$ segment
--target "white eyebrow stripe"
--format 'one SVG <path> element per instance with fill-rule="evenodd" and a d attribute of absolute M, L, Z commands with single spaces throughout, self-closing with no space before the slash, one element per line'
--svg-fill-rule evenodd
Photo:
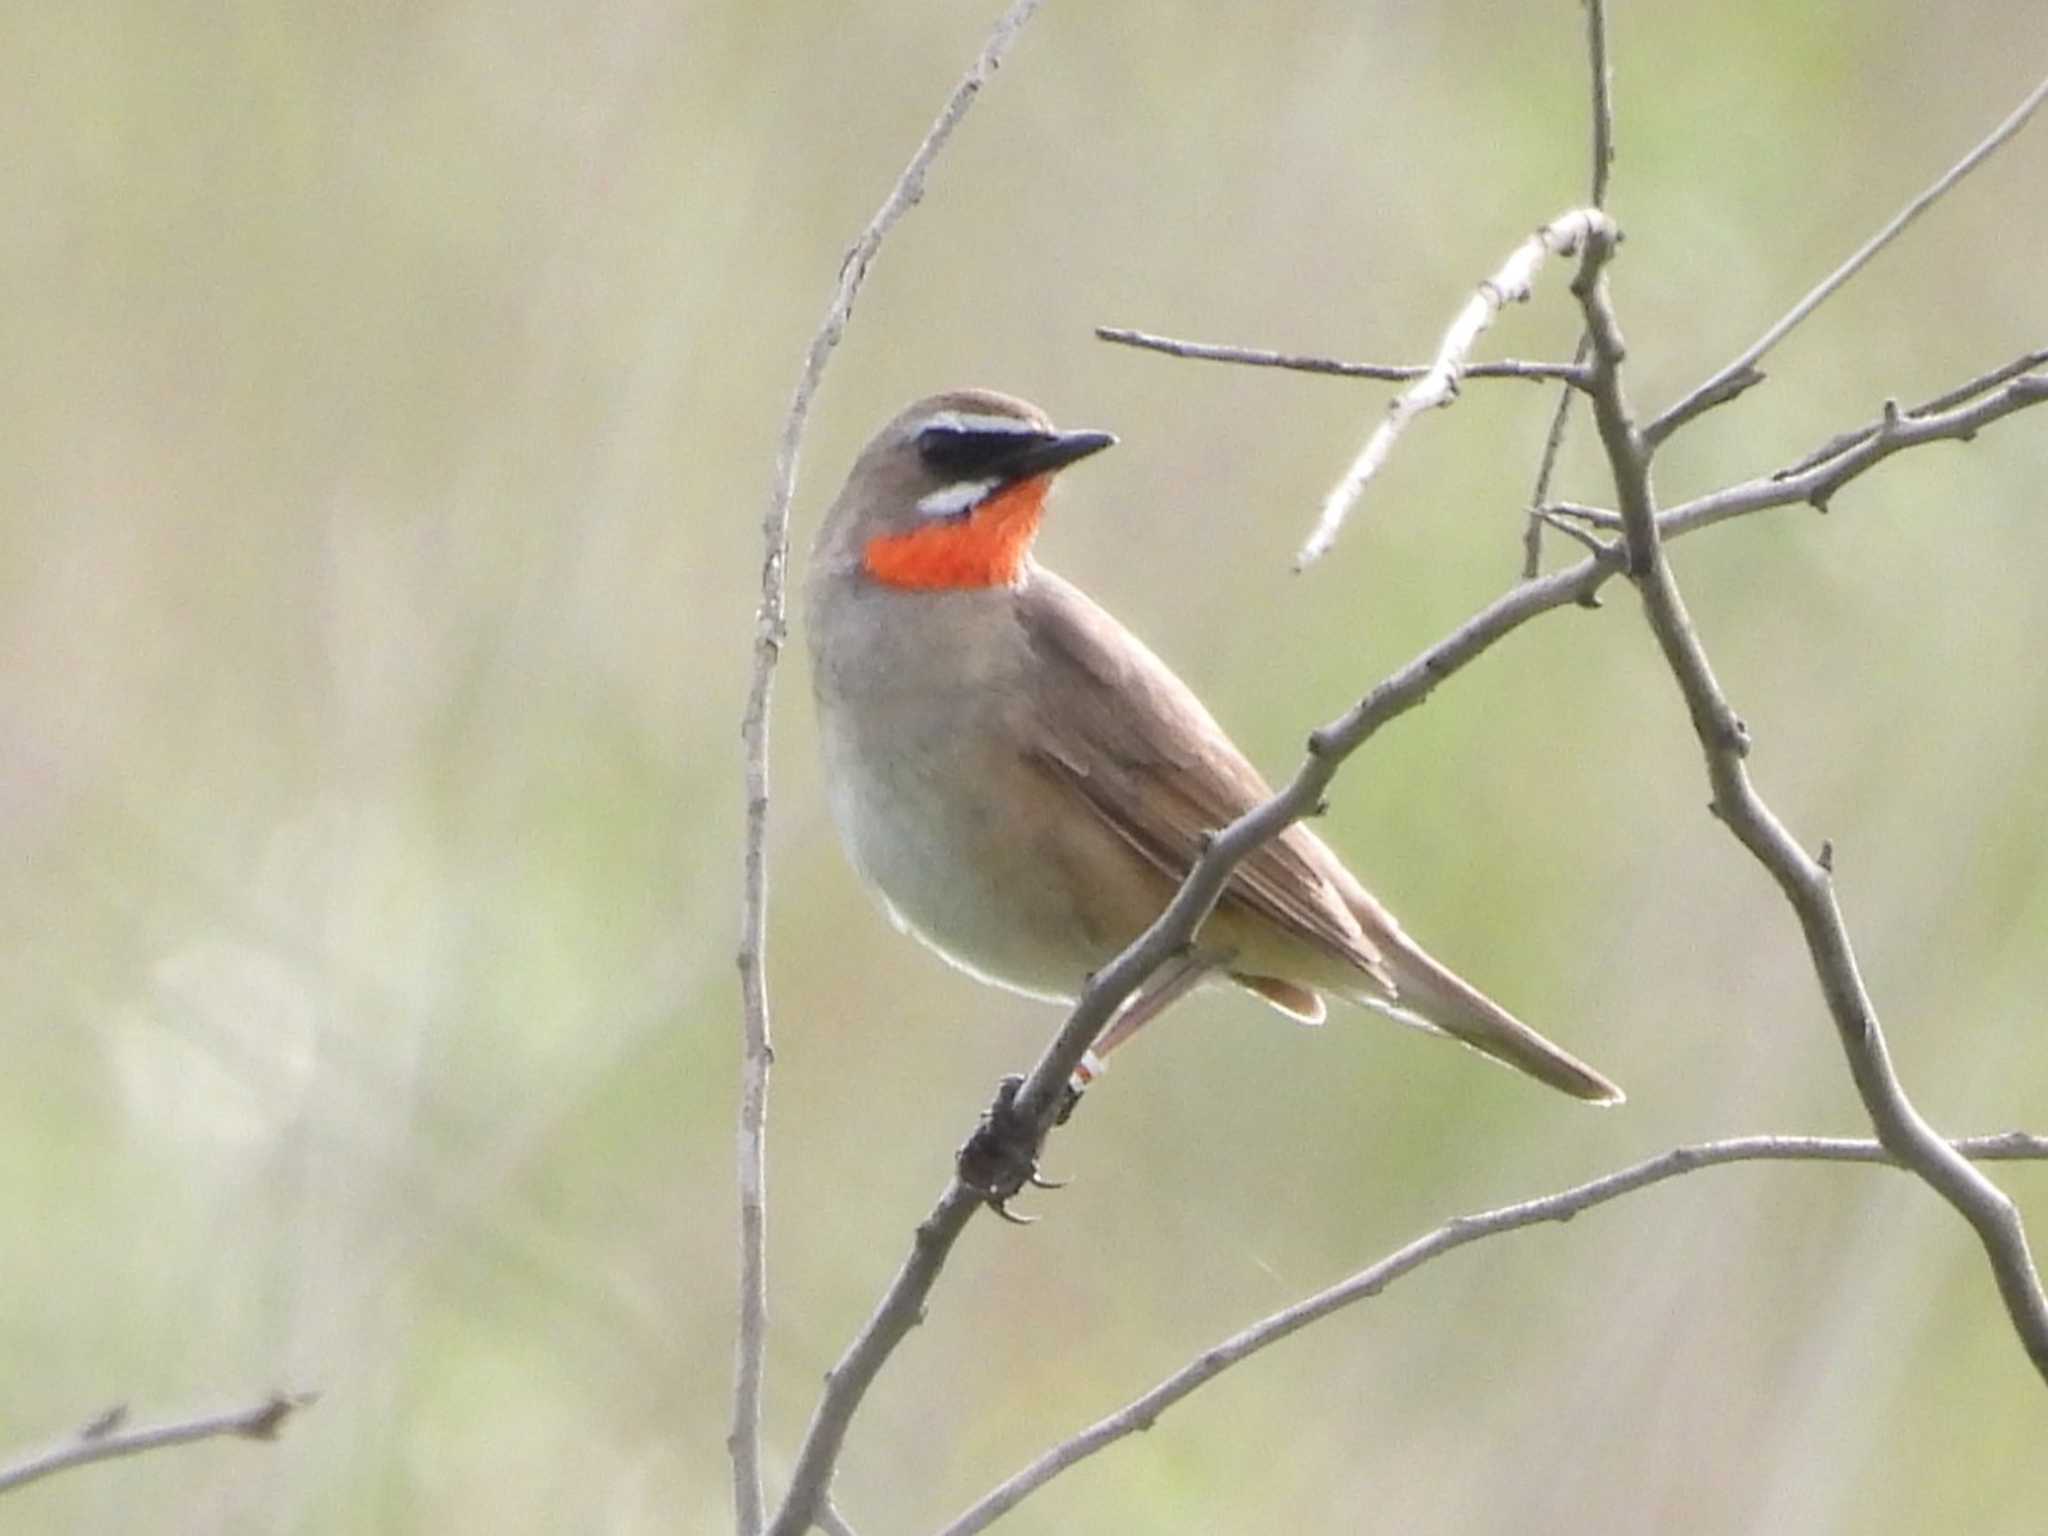
<path fill-rule="evenodd" d="M 916 503 L 919 512 L 928 516 L 949 516 L 970 510 L 1000 484 L 995 478 L 958 481 L 927 494 Z"/>
<path fill-rule="evenodd" d="M 1014 416 L 972 413 L 944 410 L 933 414 L 920 423 L 918 430 L 936 430 L 964 433 L 1012 433 L 1022 435 L 1036 435 L 1044 430 L 1032 422 Z"/>

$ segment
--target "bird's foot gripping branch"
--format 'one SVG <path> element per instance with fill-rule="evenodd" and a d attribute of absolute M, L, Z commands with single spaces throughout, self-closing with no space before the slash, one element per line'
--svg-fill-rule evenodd
<path fill-rule="evenodd" d="M 1016 1098 L 1025 1080 L 1021 1074 L 1009 1074 L 999 1082 L 994 1099 L 977 1126 L 956 1154 L 956 1169 L 962 1184 L 983 1198 L 999 1217 L 1014 1224 L 1027 1225 L 1036 1219 L 1019 1215 L 1009 1209 L 1007 1203 L 1026 1187 L 1050 1190 L 1064 1187 L 1063 1182 L 1044 1178 L 1037 1163 L 1046 1133 L 1034 1119 L 1017 1109 Z M 1079 1100 L 1079 1088 L 1070 1087 L 1057 1119 L 1062 1124 Z"/>

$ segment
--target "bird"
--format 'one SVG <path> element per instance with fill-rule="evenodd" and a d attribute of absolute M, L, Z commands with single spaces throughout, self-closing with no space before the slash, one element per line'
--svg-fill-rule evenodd
<path fill-rule="evenodd" d="M 971 976 L 1019 994 L 1070 1004 L 1089 977 L 1155 921 L 1215 832 L 1272 795 L 1269 786 L 1188 685 L 1114 616 L 1033 556 L 1055 476 L 1118 441 L 1107 431 L 1059 430 L 1038 406 L 989 389 L 934 394 L 900 411 L 861 450 L 815 535 L 804 597 L 826 797 L 850 860 L 896 924 Z M 1098 1039 L 1075 1088 L 1099 1072 L 1102 1058 L 1195 986 L 1226 982 L 1300 1023 L 1322 1023 L 1332 997 L 1453 1038 L 1583 1102 L 1617 1104 L 1625 1096 L 1611 1080 L 1534 1031 L 1420 947 L 1314 831 L 1298 821 L 1241 862 L 1191 946 L 1144 985 Z"/>

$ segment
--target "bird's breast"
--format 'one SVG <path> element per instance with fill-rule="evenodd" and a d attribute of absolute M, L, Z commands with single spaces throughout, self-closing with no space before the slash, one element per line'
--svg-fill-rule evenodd
<path fill-rule="evenodd" d="M 898 921 L 963 969 L 1014 990 L 1057 999 L 1076 995 L 1086 974 L 1117 948 L 1089 908 L 1088 880 L 1066 848 L 1076 826 L 1015 735 L 1014 690 L 1031 686 L 1022 640 L 1007 644 L 998 613 L 951 625 L 851 626 L 853 634 L 825 632 L 816 653 L 818 711 L 829 800 L 836 825 L 857 869 L 881 894 Z M 926 639 L 906 648 L 902 628 L 924 632 Z M 952 598 L 896 597 L 897 602 L 951 602 Z"/>

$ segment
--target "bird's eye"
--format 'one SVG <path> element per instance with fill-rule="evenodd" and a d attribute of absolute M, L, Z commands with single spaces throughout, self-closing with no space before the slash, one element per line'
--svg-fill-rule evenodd
<path fill-rule="evenodd" d="M 1001 474 L 1005 465 L 1031 446 L 1052 436 L 1023 419 L 1000 416 L 967 416 L 949 412 L 930 419 L 916 434 L 917 449 L 925 465 L 936 473 L 968 479 Z"/>

